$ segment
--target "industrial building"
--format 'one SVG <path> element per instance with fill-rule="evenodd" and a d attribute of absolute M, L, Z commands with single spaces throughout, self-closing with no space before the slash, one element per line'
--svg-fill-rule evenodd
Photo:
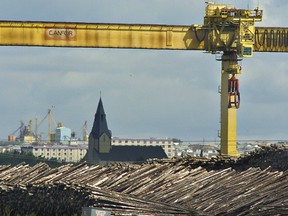
<path fill-rule="evenodd" d="M 68 143 L 71 139 L 72 130 L 69 128 L 61 126 L 62 127 L 57 127 L 55 131 L 55 142 L 58 143 L 65 143 L 69 144 Z"/>
<path fill-rule="evenodd" d="M 63 144 L 67 145 L 71 144 L 75 144 L 76 141 L 81 140 L 81 143 L 88 143 L 87 126 L 87 120 L 82 127 L 82 135 L 79 131 L 80 138 L 76 138 L 76 132 L 72 131 L 70 128 L 63 126 L 62 122 L 58 120 L 57 124 L 52 115 L 52 110 L 49 108 L 47 114 L 39 123 L 37 118 L 35 118 L 35 123 L 31 120 L 29 120 L 28 125 L 25 125 L 23 121 L 20 121 L 20 125 L 15 131 L 8 135 L 8 141 L 11 142 L 18 141 L 16 142 L 26 143 L 51 144 L 57 143 L 58 144 Z M 40 127 L 47 118 L 48 121 L 47 132 L 40 132 Z M 52 128 L 52 122 L 55 123 Z"/>

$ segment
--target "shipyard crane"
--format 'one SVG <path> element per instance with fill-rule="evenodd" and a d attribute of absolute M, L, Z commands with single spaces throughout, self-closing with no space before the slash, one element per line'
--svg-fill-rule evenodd
<path fill-rule="evenodd" d="M 253 52 L 288 52 L 288 28 L 272 27 L 255 27 L 255 23 L 262 20 L 262 11 L 258 8 L 253 10 L 245 9 L 237 9 L 233 5 L 217 4 L 211 2 L 207 2 L 204 20 L 204 24 L 200 25 L 180 25 L 120 24 L 84 23 L 60 22 L 40 22 L 18 21 L 0 21 L 0 45 L 5 46 L 29 46 L 62 47 L 103 48 L 157 49 L 174 50 L 202 50 L 214 54 L 221 53 L 221 58 L 218 59 L 222 62 L 221 73 L 221 103 L 220 155 L 239 156 L 236 144 L 237 136 L 237 110 L 240 105 L 240 93 L 237 75 L 241 73 L 241 68 L 238 63 L 239 59 L 245 57 L 252 57 Z"/>
<path fill-rule="evenodd" d="M 13 132 L 10 134 L 9 133 L 9 137 L 8 140 L 11 141 L 15 141 L 15 134 L 19 131 L 23 130 L 25 126 L 23 121 L 21 119 L 20 124 L 20 126 Z"/>
<path fill-rule="evenodd" d="M 47 118 L 48 120 L 48 124 L 47 141 L 50 142 L 51 140 L 51 122 L 53 121 L 55 127 L 57 126 L 56 122 L 53 117 L 52 113 L 52 109 L 50 108 L 49 108 L 47 113 L 43 119 L 41 120 L 39 124 L 38 123 L 36 127 L 38 132 L 38 129 Z M 36 134 L 37 140 L 38 138 L 38 134 Z M 52 108 L 54 107 L 53 105 Z"/>

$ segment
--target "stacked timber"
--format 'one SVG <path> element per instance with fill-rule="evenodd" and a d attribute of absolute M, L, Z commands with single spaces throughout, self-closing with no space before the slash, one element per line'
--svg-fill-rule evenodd
<path fill-rule="evenodd" d="M 287 152 L 287 147 L 265 148 L 238 160 L 226 158 L 219 158 L 211 160 L 190 158 L 176 159 L 169 161 L 151 161 L 142 165 L 120 164 L 115 163 L 105 166 L 96 165 L 90 166 L 84 163 L 77 166 L 69 165 L 64 165 L 57 168 L 50 168 L 46 163 L 40 163 L 32 167 L 22 163 L 14 167 L 6 165 L 0 167 L 0 202 L 1 216 L 7 211 L 11 215 L 25 215 L 32 213 L 39 215 L 80 215 L 81 207 L 92 206 L 110 210 L 113 215 L 229 215 L 288 215 L 288 171 L 285 167 Z M 265 161 L 269 161 L 274 166 L 267 166 Z M 217 168 L 222 163 L 223 168 Z M 210 168 L 215 164 L 215 169 Z M 284 162 L 278 160 L 284 158 Z"/>
<path fill-rule="evenodd" d="M 288 146 L 282 145 L 283 146 L 276 145 L 272 145 L 270 146 L 260 146 L 262 147 L 256 149 L 255 151 L 244 157 L 239 158 L 239 159 L 233 168 L 241 170 L 247 169 L 251 167 L 258 167 L 262 169 L 265 169 L 269 167 L 273 170 L 283 171 L 288 170 L 288 149 L 287 151 Z"/>
<path fill-rule="evenodd" d="M 74 216 L 79 215 L 80 216 L 82 207 L 87 206 L 96 206 L 104 210 L 109 210 L 113 212 L 113 215 L 137 215 L 150 213 L 153 214 L 166 216 L 173 215 L 185 215 L 186 211 L 182 208 L 165 203 L 156 202 L 149 201 L 132 196 L 123 195 L 123 194 L 111 191 L 103 190 L 99 188 L 86 186 L 61 184 L 54 184 L 50 185 L 30 185 L 26 186 L 22 185 L 18 185 L 14 187 L 9 187 L 4 190 L 0 190 L 0 215 L 39 215 L 43 216 L 60 215 Z"/>
<path fill-rule="evenodd" d="M 148 163 L 161 163 L 159 164 L 167 163 L 171 163 L 192 168 L 192 169 L 196 168 L 200 166 L 208 170 L 217 170 L 226 169 L 230 167 L 234 169 L 239 171 L 243 171 L 252 167 L 264 169 L 270 168 L 272 170 L 279 171 L 283 171 L 288 170 L 288 163 L 285 162 L 288 161 L 288 153 L 287 146 L 283 145 L 273 145 L 269 146 L 261 146 L 254 151 L 246 155 L 239 158 L 227 157 L 219 156 L 211 159 L 189 156 L 189 155 L 182 158 L 176 158 L 167 160 L 167 159 L 163 160 L 155 159 L 148 161 Z"/>

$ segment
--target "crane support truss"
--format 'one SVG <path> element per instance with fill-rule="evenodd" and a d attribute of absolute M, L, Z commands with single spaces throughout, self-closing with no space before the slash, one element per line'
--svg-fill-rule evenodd
<path fill-rule="evenodd" d="M 73 47 L 96 48 L 114 48 L 149 49 L 184 50 L 210 50 L 210 44 L 208 40 L 210 30 L 206 27 L 201 25 L 194 25 L 190 26 L 184 25 L 148 25 L 126 24 L 104 24 L 82 23 L 60 22 L 44 22 L 0 21 L 0 46 L 33 46 L 56 47 Z M 254 51 L 263 52 L 288 52 L 288 28 L 255 27 L 255 38 Z M 222 41 L 227 40 L 226 42 L 232 44 L 234 39 L 235 29 L 225 29 L 221 34 Z"/>
<path fill-rule="evenodd" d="M 238 80 L 235 76 L 241 73 L 241 69 L 238 64 L 238 60 L 236 52 L 224 52 L 220 60 L 222 62 L 221 71 L 221 108 L 220 106 L 221 112 L 221 118 L 220 127 L 221 125 L 220 136 L 221 140 L 220 147 L 220 151 L 221 155 L 227 155 L 236 157 L 240 155 L 237 150 L 237 110 L 240 104 L 240 95 L 239 91 Z"/>

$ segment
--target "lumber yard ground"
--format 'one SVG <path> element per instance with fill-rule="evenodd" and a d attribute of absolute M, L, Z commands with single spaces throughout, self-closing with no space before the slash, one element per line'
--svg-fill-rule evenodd
<path fill-rule="evenodd" d="M 105 166 L 89 166 L 84 163 L 76 166 L 69 164 L 54 168 L 49 167 L 46 163 L 39 163 L 33 166 L 22 164 L 16 166 L 0 165 L 0 215 L 81 215 L 81 208 L 85 206 L 93 206 L 111 211 L 111 215 L 158 215 L 162 216 L 177 215 L 288 215 L 288 173 L 287 168 L 288 150 L 287 146 L 272 146 L 259 149 L 246 156 L 237 159 L 229 158 L 221 158 L 207 159 L 191 157 L 177 158 L 166 160 L 151 160 L 141 165 L 129 164 L 112 164 Z"/>

